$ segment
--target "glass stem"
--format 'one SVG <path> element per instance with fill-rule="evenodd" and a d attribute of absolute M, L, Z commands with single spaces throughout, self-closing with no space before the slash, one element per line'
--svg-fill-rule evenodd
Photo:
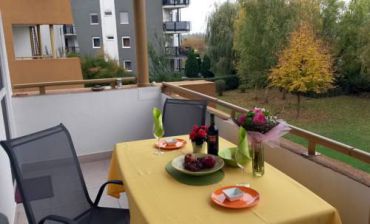
<path fill-rule="evenodd" d="M 160 139 L 160 138 L 161 137 L 157 138 L 158 152 L 158 154 L 161 154 Z"/>

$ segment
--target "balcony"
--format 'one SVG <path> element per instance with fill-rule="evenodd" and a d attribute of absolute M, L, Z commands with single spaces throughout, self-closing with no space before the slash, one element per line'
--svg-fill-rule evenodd
<path fill-rule="evenodd" d="M 180 21 L 174 22 L 168 21 L 170 22 L 164 22 L 163 25 L 163 29 L 165 33 L 181 33 L 190 32 L 191 28 L 191 23 L 188 21 Z"/>
<path fill-rule="evenodd" d="M 190 2 L 190 0 L 163 0 L 163 8 L 167 8 L 171 9 L 176 8 L 183 8 L 189 6 Z"/>
<path fill-rule="evenodd" d="M 72 46 L 70 47 L 66 47 L 66 52 L 67 56 L 69 54 L 79 54 L 80 52 L 80 48 L 78 47 Z"/>
<path fill-rule="evenodd" d="M 71 36 L 76 36 L 77 34 L 76 35 L 76 30 L 75 26 L 71 25 L 64 25 L 63 28 L 63 32 L 66 37 Z"/>
<path fill-rule="evenodd" d="M 22 96 L 16 96 L 12 97 L 14 123 L 13 124 L 19 136 L 39 130 L 63 122 L 70 131 L 77 151 L 82 163 L 82 167 L 90 194 L 96 194 L 98 179 L 105 178 L 112 149 L 117 142 L 152 138 L 152 130 L 147 126 L 152 122 L 150 112 L 153 107 L 162 107 L 164 100 L 169 97 L 176 98 L 186 97 L 191 99 L 206 98 L 210 103 L 209 112 L 217 115 L 216 123 L 220 131 L 220 136 L 232 142 L 237 143 L 237 128 L 230 119 L 230 115 L 215 109 L 216 105 L 224 107 L 231 111 L 246 111 L 244 109 L 215 98 L 215 87 L 212 82 L 198 81 L 189 81 L 187 82 L 169 83 L 143 88 L 135 88 L 135 86 L 105 90 L 101 92 L 91 92 L 89 88 L 73 92 L 69 90 L 44 92 L 42 96 L 31 94 L 26 97 Z M 266 161 L 304 185 L 332 205 L 337 208 L 341 216 L 343 223 L 366 223 L 369 218 L 370 197 L 369 190 L 369 176 L 365 175 L 362 181 L 331 168 L 329 164 L 324 164 L 323 160 L 331 160 L 323 156 L 301 156 L 308 150 L 285 139 L 277 147 L 266 147 Z M 343 144 L 336 144 L 322 137 L 294 127 L 292 134 L 303 137 L 318 144 L 324 144 L 333 150 L 345 151 Z M 117 200 L 106 197 L 102 205 L 117 207 L 127 207 L 127 200 Z M 22 223 L 23 212 L 18 212 L 18 223 Z M 44 90 L 54 83 L 44 83 Z M 110 80 L 111 86 L 115 87 L 115 80 Z M 71 83 L 64 82 L 57 85 L 71 85 Z M 350 204 L 352 209 L 347 209 Z M 355 150 L 351 152 L 355 156 Z"/>
<path fill-rule="evenodd" d="M 185 48 L 181 47 L 167 47 L 165 48 L 166 54 L 167 55 L 171 57 L 186 57 L 188 53 L 189 50 Z"/>

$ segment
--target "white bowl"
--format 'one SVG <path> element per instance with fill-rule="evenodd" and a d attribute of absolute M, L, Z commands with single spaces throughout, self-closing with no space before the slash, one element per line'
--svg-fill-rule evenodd
<path fill-rule="evenodd" d="M 168 145 L 175 145 L 177 142 L 178 141 L 174 138 L 167 138 L 169 139 L 164 139 L 164 142 Z"/>
<path fill-rule="evenodd" d="M 243 197 L 244 192 L 239 189 L 239 188 L 234 187 L 232 188 L 224 189 L 223 192 L 226 197 L 229 201 L 234 201 L 238 200 Z"/>

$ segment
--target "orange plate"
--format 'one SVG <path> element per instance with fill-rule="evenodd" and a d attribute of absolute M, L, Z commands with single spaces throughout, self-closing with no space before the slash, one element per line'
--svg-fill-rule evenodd
<path fill-rule="evenodd" d="M 163 140 L 159 142 L 160 146 L 161 149 L 166 150 L 172 150 L 181 148 L 186 144 L 186 140 L 180 139 L 176 139 L 176 144 L 170 144 L 172 145 L 165 144 L 167 143 Z M 157 143 L 155 145 L 158 149 L 158 143 Z"/>
<path fill-rule="evenodd" d="M 211 198 L 213 202 L 221 206 L 228 208 L 238 209 L 242 208 L 246 208 L 254 206 L 259 202 L 259 193 L 253 189 L 247 187 L 239 186 L 227 186 L 216 190 L 212 193 Z M 226 197 L 223 192 L 224 189 L 233 188 L 233 187 L 238 188 L 242 191 L 244 192 L 244 194 L 242 198 L 238 200 L 234 201 L 229 201 Z"/>

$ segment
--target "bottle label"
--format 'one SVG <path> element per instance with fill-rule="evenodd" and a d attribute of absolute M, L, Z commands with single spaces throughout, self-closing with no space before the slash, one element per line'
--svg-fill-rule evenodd
<path fill-rule="evenodd" d="M 212 143 L 216 143 L 217 141 L 217 136 L 215 135 L 213 136 L 208 136 L 208 141 Z"/>

